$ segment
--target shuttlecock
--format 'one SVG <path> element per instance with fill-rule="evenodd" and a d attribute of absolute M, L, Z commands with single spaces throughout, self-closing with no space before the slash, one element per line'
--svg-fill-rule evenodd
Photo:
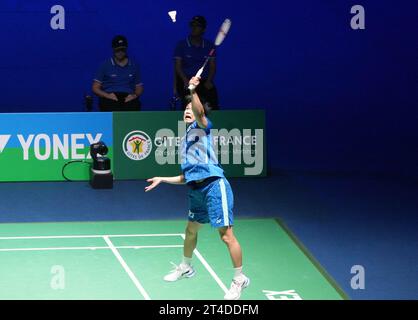
<path fill-rule="evenodd" d="M 177 11 L 172 11 L 168 12 L 168 14 L 172 20 L 173 23 L 176 22 L 176 17 Z"/>

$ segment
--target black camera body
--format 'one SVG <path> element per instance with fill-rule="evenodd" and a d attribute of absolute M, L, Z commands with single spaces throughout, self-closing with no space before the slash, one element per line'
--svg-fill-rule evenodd
<path fill-rule="evenodd" d="M 111 171 L 111 162 L 109 158 L 105 157 L 108 152 L 108 148 L 102 141 L 92 144 L 90 147 L 90 153 L 93 160 L 93 164 L 90 169 L 90 184 L 93 189 L 113 189 L 113 175 Z"/>

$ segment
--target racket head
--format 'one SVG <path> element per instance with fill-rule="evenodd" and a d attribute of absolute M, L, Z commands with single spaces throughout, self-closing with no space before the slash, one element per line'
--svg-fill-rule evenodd
<path fill-rule="evenodd" d="M 219 31 L 215 40 L 215 46 L 219 46 L 224 40 L 230 29 L 232 23 L 230 19 L 225 19 L 221 26 Z"/>

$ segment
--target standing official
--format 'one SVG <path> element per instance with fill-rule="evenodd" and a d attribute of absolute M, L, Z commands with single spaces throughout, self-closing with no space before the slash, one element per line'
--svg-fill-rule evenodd
<path fill-rule="evenodd" d="M 202 16 L 194 16 L 190 22 L 190 34 L 186 39 L 179 41 L 175 49 L 174 56 L 175 71 L 174 84 L 174 94 L 181 98 L 185 107 L 187 103 L 184 103 L 184 97 L 190 94 L 187 88 L 191 79 L 202 65 L 207 57 L 211 49 L 215 46 L 210 40 L 203 38 L 207 25 L 206 19 Z M 212 110 L 219 108 L 218 103 L 218 96 L 214 81 L 216 70 L 216 60 L 214 56 L 210 59 L 208 68 L 206 68 L 201 76 L 201 83 L 203 84 L 196 89 L 197 93 L 207 102 Z"/>

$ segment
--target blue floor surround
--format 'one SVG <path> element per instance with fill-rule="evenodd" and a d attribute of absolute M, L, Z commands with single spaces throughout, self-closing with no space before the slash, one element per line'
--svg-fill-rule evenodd
<path fill-rule="evenodd" d="M 235 217 L 276 217 L 281 219 L 352 299 L 418 299 L 418 182 L 414 180 L 348 175 L 324 175 L 293 172 L 273 175 L 266 178 L 250 178 L 230 179 L 235 195 Z M 142 181 L 116 181 L 113 190 L 92 190 L 86 182 L 0 183 L 0 222 L 98 221 L 103 220 L 184 219 L 187 206 L 186 187 L 164 185 L 149 194 L 142 191 L 146 184 Z M 362 265 L 365 269 L 365 289 L 353 290 L 350 285 L 352 265 Z"/>

